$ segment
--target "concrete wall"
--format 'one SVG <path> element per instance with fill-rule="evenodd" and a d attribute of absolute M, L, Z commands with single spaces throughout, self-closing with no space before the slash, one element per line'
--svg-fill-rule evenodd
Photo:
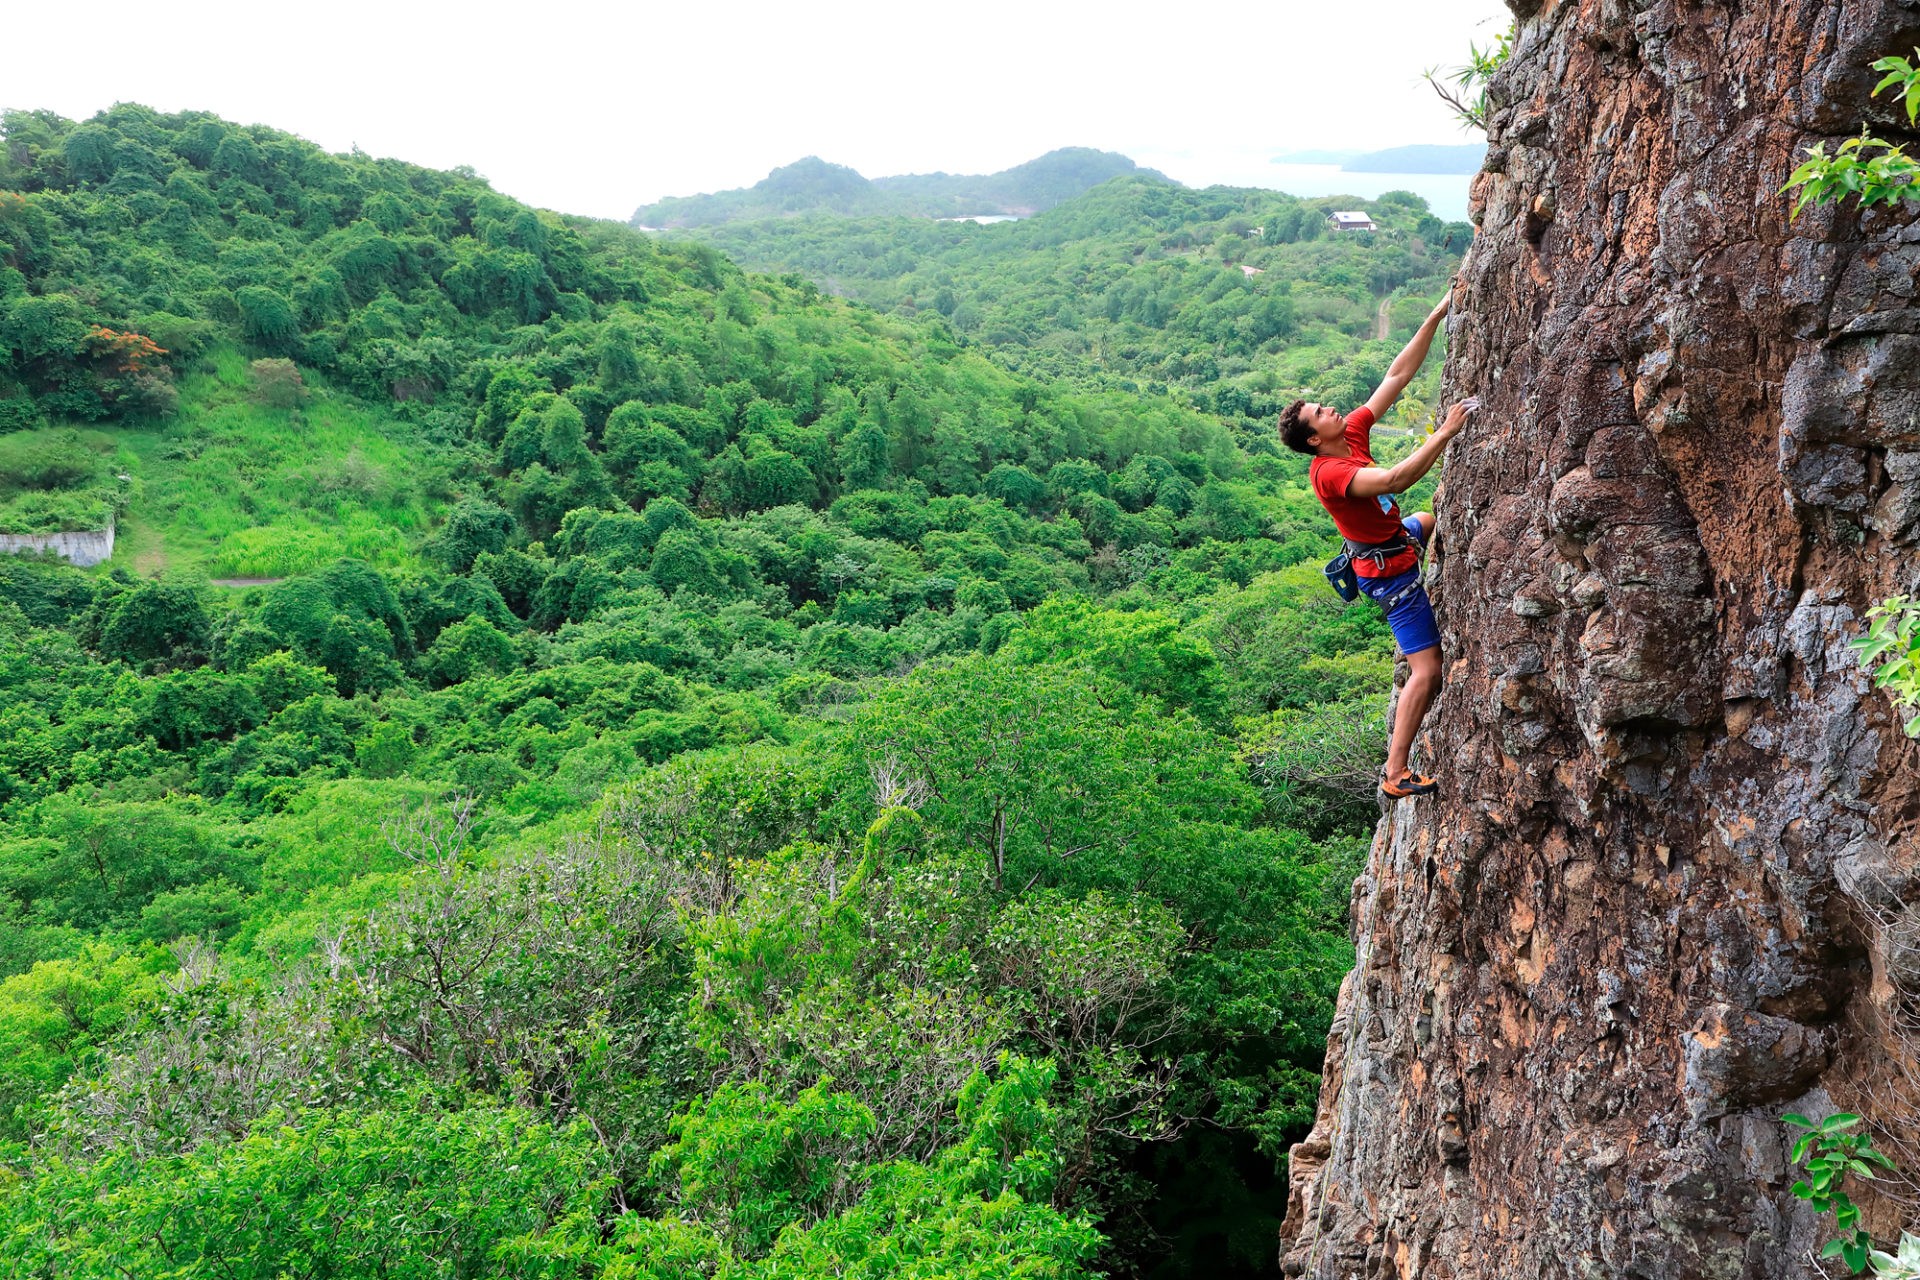
<path fill-rule="evenodd" d="M 108 559 L 112 554 L 116 531 L 111 521 L 104 529 L 33 534 L 0 534 L 0 554 L 52 550 L 79 567 L 90 567 Z"/>

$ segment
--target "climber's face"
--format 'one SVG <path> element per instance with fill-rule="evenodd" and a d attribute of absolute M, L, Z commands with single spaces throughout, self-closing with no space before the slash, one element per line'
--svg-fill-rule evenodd
<path fill-rule="evenodd" d="M 1345 440 L 1345 416 L 1332 406 L 1309 402 L 1302 408 L 1301 419 L 1314 429 L 1309 442 L 1315 453 L 1325 456 L 1343 456 L 1350 452 Z"/>

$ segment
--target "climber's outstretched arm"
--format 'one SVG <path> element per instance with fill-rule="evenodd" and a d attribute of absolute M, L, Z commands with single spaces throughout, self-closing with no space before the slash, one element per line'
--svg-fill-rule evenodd
<path fill-rule="evenodd" d="M 1470 398 L 1454 404 L 1439 428 L 1406 458 L 1389 468 L 1369 467 L 1356 470 L 1349 481 L 1346 492 L 1349 496 L 1363 498 L 1402 493 L 1423 478 L 1439 460 L 1447 444 L 1463 427 L 1467 419 L 1478 407 L 1478 398 Z"/>
<path fill-rule="evenodd" d="M 1451 287 L 1390 367 L 1388 373 L 1366 404 L 1377 421 L 1385 415 L 1423 365 L 1435 335 L 1449 310 Z"/>

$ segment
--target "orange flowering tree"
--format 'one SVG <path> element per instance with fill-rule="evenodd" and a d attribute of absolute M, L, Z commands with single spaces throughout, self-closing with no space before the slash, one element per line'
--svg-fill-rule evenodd
<path fill-rule="evenodd" d="M 93 325 L 82 345 L 96 360 L 111 367 L 116 376 L 128 376 L 151 372 L 157 361 L 169 353 L 150 338 L 131 331 L 117 331 L 98 325 Z"/>
<path fill-rule="evenodd" d="M 178 401 L 171 370 L 163 360 L 170 353 L 147 336 L 131 331 L 118 331 L 94 323 L 80 345 L 81 353 L 92 359 L 103 403 L 119 405 L 155 414 L 170 412 Z"/>

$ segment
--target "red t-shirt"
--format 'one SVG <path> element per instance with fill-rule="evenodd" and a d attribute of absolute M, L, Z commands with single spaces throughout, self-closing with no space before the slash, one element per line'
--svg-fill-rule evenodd
<path fill-rule="evenodd" d="M 1338 531 L 1350 541 L 1377 545 L 1405 532 L 1396 494 L 1371 498 L 1350 496 L 1346 490 L 1357 471 L 1376 465 L 1370 453 L 1370 430 L 1376 420 L 1371 410 L 1364 405 L 1347 416 L 1345 438 L 1352 451 L 1348 457 L 1318 456 L 1309 464 L 1312 489 L 1332 517 Z M 1353 568 L 1358 577 L 1392 577 L 1415 567 L 1419 557 L 1411 548 L 1390 558 L 1378 568 L 1372 560 L 1355 559 Z"/>

